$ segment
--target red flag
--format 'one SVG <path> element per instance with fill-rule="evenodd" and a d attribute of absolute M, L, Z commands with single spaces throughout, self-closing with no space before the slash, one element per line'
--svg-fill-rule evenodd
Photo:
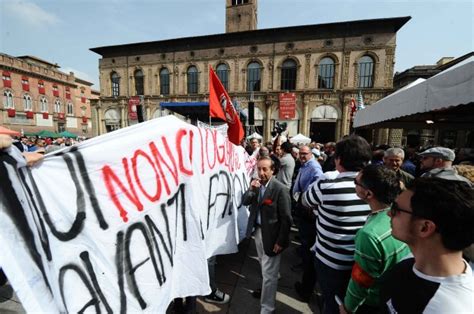
<path fill-rule="evenodd" d="M 214 71 L 210 66 L 209 69 L 209 113 L 210 117 L 215 117 L 220 118 L 226 121 L 228 125 L 228 136 L 230 141 L 236 145 L 240 145 L 241 141 L 244 136 L 244 132 L 239 116 L 234 107 L 227 92 Z"/>

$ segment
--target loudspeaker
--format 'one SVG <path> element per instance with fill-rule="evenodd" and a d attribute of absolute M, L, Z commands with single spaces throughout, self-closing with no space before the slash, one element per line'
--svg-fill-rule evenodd
<path fill-rule="evenodd" d="M 254 108 L 255 106 L 253 101 L 250 101 L 248 104 L 248 125 L 249 125 L 253 126 L 255 122 L 254 121 Z"/>

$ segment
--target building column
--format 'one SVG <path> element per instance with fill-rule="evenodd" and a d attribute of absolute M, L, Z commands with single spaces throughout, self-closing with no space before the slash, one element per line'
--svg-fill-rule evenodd
<path fill-rule="evenodd" d="M 119 106 L 120 113 L 121 119 L 121 128 L 123 128 L 127 126 L 126 119 L 127 117 L 126 112 L 127 106 L 125 105 L 123 100 L 122 100 L 120 105 Z"/>
<path fill-rule="evenodd" d="M 377 129 L 376 132 L 376 144 L 379 145 L 384 145 L 388 144 L 389 130 L 385 128 L 386 129 Z"/>
<path fill-rule="evenodd" d="M 272 139 L 271 138 L 271 112 L 272 102 L 270 101 L 266 101 L 265 104 L 265 116 L 266 114 L 265 121 L 264 140 Z"/>
<path fill-rule="evenodd" d="M 395 147 L 396 146 L 400 146 L 402 145 L 402 141 L 403 129 L 389 129 L 389 132 L 388 145 Z"/>
<path fill-rule="evenodd" d="M 336 126 L 336 133 L 335 135 L 336 141 L 342 136 L 350 133 L 350 125 L 351 121 L 350 120 L 349 107 L 346 103 L 343 97 L 339 97 L 343 99 L 340 101 L 341 111 L 342 115 Z"/>
<path fill-rule="evenodd" d="M 303 94 L 302 101 L 302 117 L 303 121 L 302 122 L 301 131 L 300 131 L 303 135 L 308 136 L 309 134 L 309 126 L 310 124 L 308 123 L 309 117 L 309 104 L 305 101 L 305 97 Z"/>
<path fill-rule="evenodd" d="M 96 111 L 96 118 L 97 130 L 97 134 L 95 135 L 99 135 L 103 134 L 103 122 L 104 124 L 103 117 L 103 112 L 101 100 L 99 98 L 98 104 L 95 109 Z"/>

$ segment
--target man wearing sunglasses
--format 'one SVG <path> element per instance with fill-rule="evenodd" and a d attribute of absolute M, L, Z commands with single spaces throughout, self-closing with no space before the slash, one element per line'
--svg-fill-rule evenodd
<path fill-rule="evenodd" d="M 451 166 L 455 158 L 455 154 L 453 150 L 443 147 L 434 147 L 429 149 L 428 149 L 418 155 L 421 157 L 420 164 L 421 170 L 425 172 L 422 175 L 422 177 L 436 177 L 445 179 L 465 182 L 467 184 L 472 187 L 471 182 L 466 178 L 457 174 L 456 170 Z"/>
<path fill-rule="evenodd" d="M 462 182 L 437 178 L 417 178 L 412 186 L 400 194 L 390 212 L 392 231 L 394 237 L 408 244 L 414 256 L 399 263 L 386 275 L 381 286 L 381 299 L 390 313 L 474 313 L 474 281 L 472 270 L 467 262 L 462 258 L 462 250 L 474 242 L 474 190 Z"/>
<path fill-rule="evenodd" d="M 381 165 L 369 165 L 359 172 L 354 180 L 357 196 L 369 204 L 371 212 L 363 228 L 357 232 L 355 240 L 356 247 L 354 257 L 355 261 L 348 287 L 344 297 L 344 304 L 340 306 L 340 313 L 352 312 L 363 313 L 379 313 L 381 309 L 380 298 L 380 277 L 397 263 L 411 253 L 407 245 L 391 236 L 390 217 L 387 215 L 391 205 L 401 191 L 399 178 L 395 172 Z"/>

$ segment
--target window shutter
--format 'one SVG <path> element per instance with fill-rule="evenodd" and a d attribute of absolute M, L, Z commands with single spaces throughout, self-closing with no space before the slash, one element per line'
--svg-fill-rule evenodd
<path fill-rule="evenodd" d="M 39 80 L 38 83 L 38 91 L 39 93 L 44 95 L 45 94 L 45 90 L 44 83 L 42 80 Z"/>
<path fill-rule="evenodd" d="M 22 78 L 22 87 L 23 91 L 29 91 L 30 89 L 29 85 L 29 81 L 28 77 L 24 76 Z"/>
<path fill-rule="evenodd" d="M 2 74 L 3 82 L 3 86 L 6 88 L 11 88 L 12 86 L 11 79 L 11 75 L 9 71 L 3 71 Z"/>
<path fill-rule="evenodd" d="M 59 92 L 58 87 L 57 85 L 53 85 L 53 96 L 55 97 L 59 97 Z"/>

